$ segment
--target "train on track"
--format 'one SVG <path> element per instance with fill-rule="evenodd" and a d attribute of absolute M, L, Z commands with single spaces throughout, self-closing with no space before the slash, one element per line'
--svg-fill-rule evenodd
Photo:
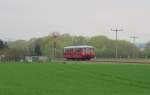
<path fill-rule="evenodd" d="M 79 46 L 72 46 L 64 47 L 64 54 L 63 54 L 65 59 L 70 60 L 89 60 L 95 57 L 96 53 L 95 55 L 94 49 L 96 49 L 92 46 L 85 45 L 81 45 Z"/>

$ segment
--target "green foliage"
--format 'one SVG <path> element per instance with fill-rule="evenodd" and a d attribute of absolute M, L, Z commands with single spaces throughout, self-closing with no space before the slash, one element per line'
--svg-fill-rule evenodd
<path fill-rule="evenodd" d="M 90 40 L 90 45 L 93 45 L 94 46 L 96 50 L 95 49 L 97 56 L 97 57 L 104 58 L 115 58 L 115 51 L 117 46 L 118 50 L 118 57 L 125 58 L 129 58 L 127 57 L 133 58 L 138 57 L 140 52 L 140 50 L 134 45 L 126 41 L 122 41 L 120 40 L 116 42 L 115 40 L 111 40 L 104 36 L 95 36 L 97 37 L 92 37 Z"/>
<path fill-rule="evenodd" d="M 23 49 L 28 49 L 29 45 L 30 45 L 30 41 L 20 40 L 19 40 L 12 42 L 8 42 L 9 49 L 10 48 Z"/>
<path fill-rule="evenodd" d="M 134 58 L 139 57 L 141 52 L 140 51 L 136 46 L 126 41 L 120 41 L 120 40 L 116 42 L 115 40 L 108 39 L 107 37 L 103 36 L 95 36 L 90 38 L 81 36 L 72 36 L 68 34 L 62 34 L 56 41 L 56 56 L 58 57 L 62 57 L 63 55 L 63 49 L 65 46 L 78 45 L 91 45 L 95 47 L 95 51 L 98 58 L 115 58 L 115 50 L 117 45 L 118 51 L 118 57 L 125 58 Z M 14 42 L 10 42 L 9 45 L 9 47 L 13 48 L 29 50 L 30 54 L 34 55 L 34 49 L 37 42 L 38 42 L 39 45 L 42 53 L 42 55 L 50 56 L 54 56 L 54 40 L 52 36 L 50 36 L 52 35 L 41 38 L 34 38 L 28 41 L 20 40 Z"/>
<path fill-rule="evenodd" d="M 42 54 L 41 48 L 39 44 L 36 44 L 34 50 L 35 55 L 37 56 L 41 56 Z"/>
<path fill-rule="evenodd" d="M 146 45 L 146 46 L 143 52 L 143 57 L 146 58 L 150 58 L 150 43 L 149 41 Z"/>
<path fill-rule="evenodd" d="M 130 43 L 126 41 L 118 41 L 118 55 L 120 55 L 120 57 L 126 58 L 130 57 L 128 58 L 138 58 L 140 54 L 140 49 L 135 46 L 135 45 Z"/>
<path fill-rule="evenodd" d="M 37 64 L 39 63 L 25 64 L 10 63 L 6 64 L 0 64 L 0 95 L 149 95 L 150 91 L 150 81 L 149 83 L 150 77 L 149 75 L 150 71 L 150 66 L 148 65 L 135 65 L 129 64 L 131 65 L 103 64 L 62 64 L 58 63 L 52 64 Z"/>
<path fill-rule="evenodd" d="M 0 41 L 0 51 L 4 50 L 4 49 L 8 48 L 8 47 L 7 43 L 1 40 Z"/>
<path fill-rule="evenodd" d="M 144 55 L 146 58 L 150 58 L 150 48 L 145 48 L 144 52 L 143 50 Z"/>

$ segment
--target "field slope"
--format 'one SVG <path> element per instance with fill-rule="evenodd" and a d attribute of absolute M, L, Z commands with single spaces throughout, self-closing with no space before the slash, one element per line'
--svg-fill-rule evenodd
<path fill-rule="evenodd" d="M 0 95 L 149 95 L 150 93 L 150 65 L 143 65 L 119 64 L 66 64 L 60 64 L 56 63 L 58 64 L 0 64 Z"/>

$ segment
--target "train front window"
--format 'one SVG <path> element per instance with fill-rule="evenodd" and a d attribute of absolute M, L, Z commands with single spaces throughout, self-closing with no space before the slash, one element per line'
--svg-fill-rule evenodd
<path fill-rule="evenodd" d="M 74 50 L 70 48 L 66 48 L 68 49 L 64 49 L 64 52 L 72 52 Z"/>

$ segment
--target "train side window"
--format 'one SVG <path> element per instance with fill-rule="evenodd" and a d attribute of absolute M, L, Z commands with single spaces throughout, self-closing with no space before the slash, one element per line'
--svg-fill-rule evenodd
<path fill-rule="evenodd" d="M 69 50 L 71 49 L 67 49 L 67 52 L 71 51 Z"/>
<path fill-rule="evenodd" d="M 81 52 L 81 48 L 75 48 L 76 53 L 77 52 Z"/>
<path fill-rule="evenodd" d="M 86 53 L 86 48 L 83 48 L 83 52 Z"/>
<path fill-rule="evenodd" d="M 94 52 L 94 48 L 91 48 L 91 52 Z"/>
<path fill-rule="evenodd" d="M 86 53 L 94 52 L 93 48 L 86 48 Z"/>
<path fill-rule="evenodd" d="M 72 49 L 71 47 L 70 52 L 73 52 L 73 48 Z"/>
<path fill-rule="evenodd" d="M 86 51 L 88 54 L 90 52 L 90 48 L 87 48 Z"/>
<path fill-rule="evenodd" d="M 92 52 L 92 48 L 89 48 L 88 52 L 89 50 L 90 54 Z"/>

